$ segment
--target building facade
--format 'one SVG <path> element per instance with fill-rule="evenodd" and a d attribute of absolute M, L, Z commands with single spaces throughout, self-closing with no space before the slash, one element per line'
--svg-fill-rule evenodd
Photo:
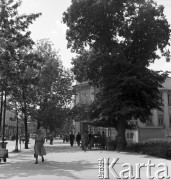
<path fill-rule="evenodd" d="M 16 134 L 16 129 L 17 125 L 16 116 L 15 112 L 11 110 L 12 111 L 6 110 L 5 123 L 5 133 L 4 133 L 6 137 L 8 137 L 12 136 Z M 1 127 L 0 133 L 2 136 L 3 128 L 3 120 L 2 118 Z"/>
<path fill-rule="evenodd" d="M 160 89 L 161 96 L 162 102 L 162 111 L 159 111 L 155 109 L 152 110 L 152 116 L 149 117 L 149 121 L 145 122 L 147 123 L 142 123 L 138 120 L 133 119 L 132 122 L 136 124 L 138 128 L 135 130 L 127 130 L 126 133 L 126 137 L 127 141 L 133 141 L 137 142 L 145 140 L 152 138 L 161 138 L 169 136 L 171 136 L 171 78 L 167 78 L 165 82 L 163 84 L 163 88 Z M 95 97 L 95 93 L 96 93 L 98 89 L 94 88 L 95 87 L 90 86 L 88 82 L 85 82 L 81 83 L 77 82 L 75 86 L 77 92 L 76 97 L 75 104 L 89 104 L 93 102 Z M 112 138 L 110 139 L 115 139 L 115 138 L 117 134 L 116 130 L 113 128 L 109 128 L 97 127 L 89 126 L 86 120 L 83 120 L 79 122 L 74 122 L 75 132 L 75 133 L 79 132 L 83 133 L 86 129 L 90 132 L 97 133 L 97 131 L 105 131 L 107 137 Z"/>
<path fill-rule="evenodd" d="M 76 95 L 75 104 L 90 104 L 94 101 L 96 92 L 98 91 L 98 89 L 92 86 L 91 87 L 87 81 L 85 82 L 81 82 L 83 83 L 76 82 L 75 88 L 76 90 Z M 102 133 L 102 131 L 104 131 L 107 138 L 111 139 L 109 140 L 114 140 L 117 134 L 115 129 L 113 128 L 108 128 L 92 126 L 89 125 L 87 120 L 85 119 L 78 122 L 73 121 L 74 131 L 75 134 L 77 134 L 77 132 L 81 132 L 79 133 L 84 134 L 85 131 L 91 132 L 93 134 Z"/>

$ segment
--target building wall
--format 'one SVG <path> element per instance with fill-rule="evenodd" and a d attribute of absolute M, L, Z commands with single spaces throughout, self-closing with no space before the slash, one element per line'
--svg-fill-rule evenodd
<path fill-rule="evenodd" d="M 94 98 L 95 88 L 89 85 L 88 82 L 78 83 L 77 81 L 76 87 L 75 85 L 77 93 L 76 96 L 76 104 L 89 104 L 94 101 Z"/>
<path fill-rule="evenodd" d="M 88 82 L 84 82 L 82 83 L 76 82 L 76 86 L 75 86 L 77 94 L 76 95 L 76 99 L 75 104 L 89 104 L 93 102 L 95 98 L 95 93 L 96 93 L 98 89 L 92 86 L 90 86 Z M 82 135 L 86 131 L 93 133 L 93 134 L 102 133 L 102 131 L 104 131 L 107 138 L 111 140 L 114 140 L 116 137 L 117 133 L 115 129 L 114 128 L 110 128 L 96 127 L 88 125 L 86 121 L 81 121 L 83 122 L 74 122 L 75 129 L 74 133 L 77 134 L 79 131 Z"/>
<path fill-rule="evenodd" d="M 163 128 L 158 127 L 152 128 L 154 127 L 149 128 L 151 127 L 144 127 L 146 128 L 142 128 L 138 130 L 138 140 L 137 142 L 145 141 L 146 140 L 156 138 L 164 138 L 165 136 L 165 130 L 164 132 Z"/>
<path fill-rule="evenodd" d="M 169 79 L 166 79 L 165 83 L 163 83 L 163 87 L 164 88 L 160 89 L 162 100 L 162 104 L 164 104 L 160 107 L 164 110 L 163 111 L 155 110 L 157 109 L 152 110 L 152 126 L 157 127 L 161 127 L 165 129 L 170 129 L 171 127 L 171 78 L 167 78 Z"/>
<path fill-rule="evenodd" d="M 6 110 L 5 123 L 5 136 L 11 136 L 15 134 L 16 134 L 16 124 L 17 126 L 16 121 L 15 112 L 13 111 Z M 3 120 L 2 118 L 1 127 L 1 133 L 2 135 Z"/>
<path fill-rule="evenodd" d="M 37 123 L 35 122 L 27 122 L 27 130 L 28 134 L 32 134 L 37 132 Z M 24 120 L 22 119 L 20 119 L 19 134 L 25 134 L 25 129 Z M 43 131 L 42 128 L 43 129 L 41 126 L 40 129 L 42 130 L 43 134 L 44 134 L 44 129 Z"/>

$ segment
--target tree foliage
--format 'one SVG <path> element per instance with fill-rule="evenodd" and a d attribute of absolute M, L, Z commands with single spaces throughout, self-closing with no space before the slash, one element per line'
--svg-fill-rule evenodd
<path fill-rule="evenodd" d="M 73 77 L 70 71 L 65 69 L 62 65 L 59 54 L 53 47 L 52 43 L 48 40 L 47 39 L 43 39 L 43 40 L 38 41 L 36 47 L 35 52 L 41 57 L 42 61 L 41 67 L 39 73 L 39 80 L 36 86 L 36 90 L 37 104 L 38 108 L 36 112 L 36 117 L 39 122 L 47 129 L 53 130 L 57 127 L 61 127 L 63 124 L 65 120 L 67 112 L 67 110 L 72 99 L 73 92 L 72 87 Z"/>
<path fill-rule="evenodd" d="M 71 110 L 69 112 L 69 114 L 68 112 L 70 118 L 73 119 L 78 122 L 83 121 L 89 120 L 90 119 L 90 115 L 89 113 L 90 109 L 89 105 L 85 104 L 78 104 L 74 106 L 73 106 Z"/>
<path fill-rule="evenodd" d="M 91 113 L 92 120 L 95 117 L 104 122 L 112 122 L 111 124 L 115 126 L 118 132 L 119 141 L 123 144 L 125 137 L 125 130 L 127 123 L 131 118 L 131 117 L 138 118 L 143 122 L 145 122 L 150 114 L 152 109 L 160 109 L 159 98 L 160 100 L 159 90 L 168 74 L 147 69 L 150 64 L 161 57 L 157 54 L 157 50 L 160 50 L 162 56 L 169 58 L 169 54 L 166 48 L 169 44 L 170 32 L 170 27 L 166 18 L 163 12 L 165 7 L 159 6 L 152 0 L 81 0 L 79 1 L 73 0 L 71 5 L 65 13 L 64 11 L 63 21 L 68 27 L 67 34 L 68 46 L 74 51 L 78 53 L 77 57 L 73 59 L 73 71 L 78 81 L 88 80 L 92 84 L 99 87 L 99 92 L 92 108 Z M 122 149 L 123 145 L 117 148 Z"/>
<path fill-rule="evenodd" d="M 18 9 L 21 4 L 21 1 L 14 2 L 13 0 L 1 0 L 0 3 L 0 40 L 4 39 L 3 47 L 1 45 L 0 57 L 0 61 L 1 83 L 1 94 L 2 100 L 4 95 L 9 97 L 9 94 L 14 101 L 15 104 L 18 100 L 19 92 L 23 91 L 22 92 L 23 104 L 22 108 L 25 115 L 24 124 L 25 122 L 25 134 L 27 137 L 27 117 L 26 112 L 27 112 L 26 108 L 27 104 L 26 99 L 27 99 L 26 92 L 23 87 L 27 84 L 28 86 L 27 78 L 24 78 L 24 75 L 26 75 L 27 68 L 30 67 L 31 56 L 25 51 L 29 51 L 32 47 L 34 43 L 30 36 L 31 32 L 28 29 L 29 25 L 33 23 L 33 21 L 40 16 L 40 13 L 27 15 L 26 14 L 22 15 L 18 15 Z M 1 106 L 4 105 L 4 110 L 5 112 L 6 103 L 2 104 L 1 100 Z M 25 144 L 25 148 L 28 148 L 28 143 L 26 140 Z M 22 75 L 22 81 L 21 78 L 21 73 Z"/>

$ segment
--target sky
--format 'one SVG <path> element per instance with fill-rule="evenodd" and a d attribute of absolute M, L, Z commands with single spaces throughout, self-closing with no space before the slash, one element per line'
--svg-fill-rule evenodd
<path fill-rule="evenodd" d="M 34 41 L 36 41 L 40 39 L 48 38 L 53 43 L 56 50 L 59 50 L 59 54 L 60 54 L 63 65 L 67 68 L 71 68 L 71 59 L 76 55 L 72 53 L 71 53 L 70 49 L 67 49 L 66 30 L 67 29 L 66 25 L 62 23 L 62 16 L 63 12 L 67 10 L 71 3 L 71 0 L 22 0 L 22 3 L 20 8 L 19 9 L 19 14 L 23 14 L 24 13 L 28 14 L 33 13 L 37 13 L 41 12 L 42 14 L 37 20 L 33 22 L 33 23 L 29 28 L 32 33 L 31 36 Z M 171 61 L 170 63 L 166 63 L 165 59 L 160 59 L 162 60 L 156 60 L 154 64 L 150 65 L 150 68 L 156 70 L 166 70 L 171 71 Z M 171 0 L 155 0 L 158 4 L 162 4 L 165 8 L 164 12 L 168 20 L 169 24 L 171 24 Z"/>

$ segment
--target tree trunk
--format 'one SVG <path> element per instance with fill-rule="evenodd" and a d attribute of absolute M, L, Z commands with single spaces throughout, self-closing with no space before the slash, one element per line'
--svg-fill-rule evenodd
<path fill-rule="evenodd" d="M 125 119 L 120 119 L 118 123 L 117 130 L 117 134 L 118 132 L 117 137 L 117 144 L 116 151 L 122 151 L 126 150 L 127 146 L 127 144 L 125 136 Z"/>
<path fill-rule="evenodd" d="M 18 145 L 18 115 L 17 106 L 16 109 L 16 116 L 17 120 L 16 129 L 16 140 L 15 151 L 18 152 L 19 152 Z"/>
<path fill-rule="evenodd" d="M 6 111 L 6 89 L 4 92 L 4 102 L 3 115 L 3 128 L 2 141 L 2 148 L 4 148 L 5 134 L 5 125 Z"/>
<path fill-rule="evenodd" d="M 4 97 L 3 93 L 3 89 L 1 92 L 1 102 L 0 115 L 0 135 L 2 132 L 2 127 L 1 127 L 3 115 L 3 95 Z"/>
<path fill-rule="evenodd" d="M 24 102 L 25 105 L 24 110 L 24 119 L 25 133 L 25 149 L 28 149 L 28 133 L 27 122 L 27 118 L 26 107 L 26 103 Z"/>
<path fill-rule="evenodd" d="M 27 107 L 25 93 L 25 89 L 23 86 L 23 97 L 24 105 L 23 109 L 24 119 L 25 133 L 25 149 L 28 149 L 28 134 L 27 121 Z"/>
<path fill-rule="evenodd" d="M 37 120 L 37 131 L 40 127 L 40 122 L 41 121 Z"/>

